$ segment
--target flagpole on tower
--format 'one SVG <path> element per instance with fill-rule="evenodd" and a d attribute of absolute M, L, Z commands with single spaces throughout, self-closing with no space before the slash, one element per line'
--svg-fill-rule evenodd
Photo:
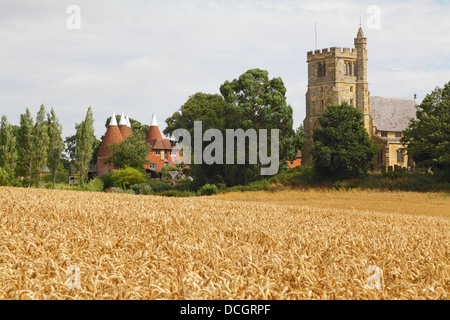
<path fill-rule="evenodd" d="M 315 50 L 318 50 L 317 43 L 317 25 L 315 21 Z"/>

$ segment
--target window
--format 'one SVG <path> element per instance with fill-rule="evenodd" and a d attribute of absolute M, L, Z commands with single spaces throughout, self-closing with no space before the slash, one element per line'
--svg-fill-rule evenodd
<path fill-rule="evenodd" d="M 322 76 L 325 77 L 326 75 L 326 65 L 327 64 L 323 63 L 323 71 Z"/>
<path fill-rule="evenodd" d="M 169 152 L 167 149 L 164 153 L 165 160 L 168 160 Z"/>
<path fill-rule="evenodd" d="M 322 69 L 322 65 L 320 62 L 318 65 L 318 77 L 321 77 L 322 75 L 322 71 L 323 73 Z"/>
<path fill-rule="evenodd" d="M 156 150 L 156 155 L 159 155 L 157 156 L 161 155 L 161 150 Z"/>
<path fill-rule="evenodd" d="M 320 102 L 321 107 L 321 111 L 323 111 L 324 107 L 324 102 L 322 99 Z"/>
<path fill-rule="evenodd" d="M 155 163 L 151 163 L 150 168 L 153 169 L 157 169 L 157 164 Z"/>
<path fill-rule="evenodd" d="M 169 166 L 169 163 L 164 163 L 165 168 L 166 167 Z"/>
<path fill-rule="evenodd" d="M 350 92 L 354 92 L 354 90 L 353 86 L 350 86 Z"/>
<path fill-rule="evenodd" d="M 380 164 L 382 164 L 383 160 L 383 150 L 379 150 L 377 157 L 377 162 Z"/>
<path fill-rule="evenodd" d="M 382 131 L 381 133 L 381 137 L 388 137 L 388 133 L 386 131 Z"/>
<path fill-rule="evenodd" d="M 354 99 L 350 99 L 350 105 L 354 107 Z"/>
<path fill-rule="evenodd" d="M 395 132 L 395 137 L 397 138 L 401 138 L 402 137 L 402 133 L 400 132 Z"/>
<path fill-rule="evenodd" d="M 400 149 L 398 150 L 397 151 L 397 162 L 399 163 L 403 163 L 404 161 L 404 156 L 403 151 L 404 150 Z"/>

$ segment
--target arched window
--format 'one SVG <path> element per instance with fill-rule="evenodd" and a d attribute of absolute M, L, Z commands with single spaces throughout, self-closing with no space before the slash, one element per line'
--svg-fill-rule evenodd
<path fill-rule="evenodd" d="M 322 74 L 324 78 L 326 75 L 326 65 L 327 64 L 323 63 L 323 74 Z"/>
<path fill-rule="evenodd" d="M 397 152 L 397 161 L 398 163 L 402 163 L 404 162 L 404 158 L 403 149 L 398 149 Z"/>
<path fill-rule="evenodd" d="M 322 71 L 323 73 L 322 69 L 322 65 L 320 62 L 318 65 L 318 77 L 321 77 L 322 75 Z"/>
<path fill-rule="evenodd" d="M 349 73 L 347 74 L 352 75 L 352 63 L 350 63 L 348 64 L 349 68 Z"/>

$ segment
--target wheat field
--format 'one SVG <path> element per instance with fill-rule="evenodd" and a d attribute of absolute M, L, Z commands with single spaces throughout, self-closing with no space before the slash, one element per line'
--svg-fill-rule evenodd
<path fill-rule="evenodd" d="M 181 198 L 14 188 L 1 187 L 0 192 L 0 299 L 449 299 L 449 216 L 406 214 L 336 207 L 303 206 L 301 201 L 289 203 L 276 201 L 277 193 L 266 194 L 263 202 L 248 200 L 231 201 L 217 197 Z M 378 288 L 368 281 L 374 275 L 367 271 L 370 266 L 376 266 L 380 272 Z M 412 193 L 405 196 L 405 203 L 417 195 Z M 447 207 L 449 198 L 442 198 Z"/>

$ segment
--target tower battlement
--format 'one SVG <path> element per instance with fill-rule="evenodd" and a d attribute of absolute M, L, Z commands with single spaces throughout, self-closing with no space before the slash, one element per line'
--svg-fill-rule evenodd
<path fill-rule="evenodd" d="M 321 50 L 309 51 L 307 54 L 308 61 L 323 59 L 334 57 L 353 58 L 357 59 L 357 49 L 353 48 L 352 48 L 330 47 L 332 48 L 325 48 Z"/>

